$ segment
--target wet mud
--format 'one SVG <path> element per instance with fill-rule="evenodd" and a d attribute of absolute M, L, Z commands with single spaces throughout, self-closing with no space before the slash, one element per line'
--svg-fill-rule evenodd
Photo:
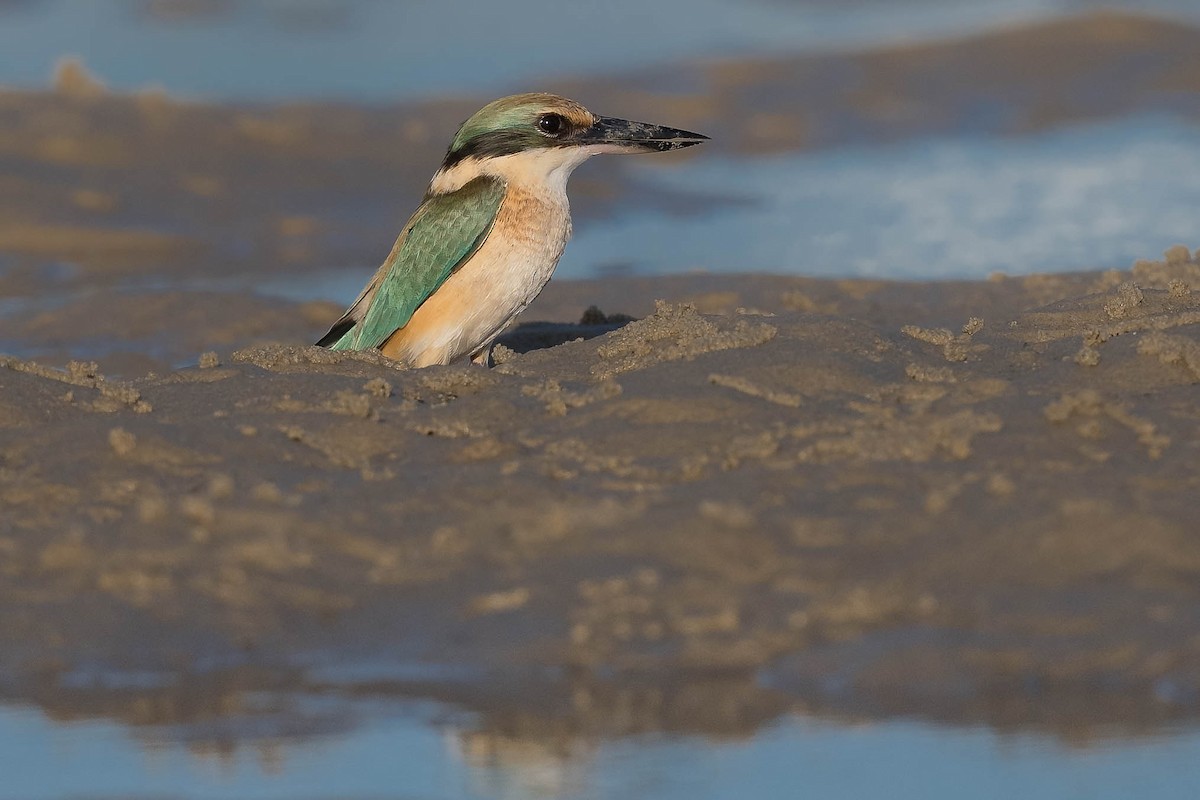
<path fill-rule="evenodd" d="M 405 372 L 380 356 L 281 344 L 207 353 L 191 368 L 119 381 L 80 361 L 61 371 L 12 357 L 3 360 L 0 444 L 3 507 L 2 665 L 13 686 L 106 683 L 105 675 L 149 674 L 170 682 L 230 665 L 317 684 L 305 670 L 360 664 L 425 665 L 417 674 L 365 682 L 481 693 L 490 682 L 577 681 L 604 686 L 730 685 L 754 709 L 801 702 L 851 713 L 911 713 L 996 722 L 1095 723 L 1166 720 L 1195 714 L 1200 660 L 1195 637 L 1200 543 L 1194 538 L 1200 302 L 1192 292 L 1200 266 L 1145 261 L 1131 273 L 1001 280 L 974 286 L 859 284 L 777 279 L 750 304 L 737 278 L 688 302 L 661 301 L 649 315 L 587 339 L 612 324 L 530 326 L 575 340 L 553 346 L 499 347 L 494 369 L 464 365 Z M 1037 307 L 1056 283 L 1071 296 Z M 922 313 L 920 297 L 943 300 Z"/>
<path fill-rule="evenodd" d="M 553 283 L 498 345 L 492 370 L 466 365 L 405 372 L 377 354 L 336 353 L 307 346 L 343 309 L 344 297 L 295 303 L 252 288 L 376 261 L 441 154 L 442 135 L 476 105 L 474 100 L 399 108 L 198 106 L 158 95 L 112 96 L 79 68 L 66 67 L 54 92 L 0 92 L 0 395 L 0 693 L 65 719 L 101 715 L 138 725 L 195 724 L 265 715 L 281 730 L 336 730 L 344 716 L 309 716 L 297 695 L 438 697 L 481 712 L 480 732 L 520 740 L 656 730 L 744 735 L 789 710 L 866 719 L 909 714 L 943 722 L 1046 729 L 1072 739 L 1152 731 L 1200 712 L 1200 542 L 1197 533 L 1200 343 L 1200 263 L 1185 246 L 1126 270 L 968 282 L 912 283 L 705 275 Z M 815 96 L 795 80 L 820 59 L 709 65 L 695 96 L 556 86 L 600 106 L 713 133 L 745 152 L 826 145 L 879 119 L 882 138 L 927 134 L 971 111 L 965 98 L 925 114 L 920 92 L 942 60 L 973 65 L 976 85 L 1040 111 L 1012 120 L 1012 130 L 1181 103 L 1195 69 L 1194 31 L 1166 23 L 1107 15 L 960 42 L 844 57 L 856 90 Z M 737 199 L 649 193 L 620 170 L 575 184 L 581 221 L 638 203 L 698 214 Z M 1086 106 L 1058 103 L 1081 71 L 1126 62 L 1150 40 L 1159 54 Z M 789 94 L 778 115 L 742 108 L 759 91 L 777 96 L 785 74 Z"/>

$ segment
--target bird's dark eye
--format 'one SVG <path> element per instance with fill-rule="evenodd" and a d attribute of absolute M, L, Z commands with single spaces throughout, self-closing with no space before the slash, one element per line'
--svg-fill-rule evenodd
<path fill-rule="evenodd" d="M 539 131 L 544 134 L 552 137 L 560 135 L 566 129 L 566 121 L 560 114 L 550 113 L 539 117 L 536 124 Z"/>

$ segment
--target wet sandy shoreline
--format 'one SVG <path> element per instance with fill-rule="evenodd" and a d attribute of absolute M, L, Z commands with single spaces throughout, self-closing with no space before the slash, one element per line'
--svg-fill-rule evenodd
<path fill-rule="evenodd" d="M 1068 737 L 1150 732 L 1200 712 L 1200 543 L 1195 534 L 1200 364 L 1200 263 L 1183 247 L 1129 270 L 935 283 L 708 275 L 553 282 L 496 351 L 497 366 L 401 371 L 379 357 L 306 348 L 344 308 L 332 299 L 295 302 L 254 293 L 263 283 L 374 262 L 441 153 L 434 131 L 458 121 L 474 100 L 405 108 L 196 106 L 153 94 L 112 97 L 83 75 L 65 76 L 54 93 L 0 92 L 0 294 L 0 466 L 0 694 L 64 718 L 102 715 L 142 725 L 220 718 L 253 691 L 432 696 L 477 708 L 502 727 L 612 733 L 653 730 L 747 733 L 788 710 L 863 718 L 916 715 L 944 722 L 1047 729 Z M 821 105 L 784 80 L 828 70 L 830 57 L 711 65 L 697 95 L 623 93 L 611 86 L 555 87 L 635 117 L 663 107 L 673 124 L 711 132 L 741 153 L 829 145 L 851 128 L 885 141 L 947 129 L 967 110 L 961 97 L 930 114 L 925 72 L 948 59 L 969 66 L 998 101 L 1039 88 L 1011 131 L 1158 107 L 1192 84 L 1195 36 L 1183 26 L 1103 15 L 980 39 L 854 56 L 860 87 Z M 572 186 L 580 218 L 601 217 L 622 204 L 700 214 L 738 199 L 657 194 L 620 171 Z M 1120 62 L 1151 39 L 1159 46 L 1138 77 L 1082 107 L 1059 103 L 1083 69 Z M 799 117 L 746 113 L 739 96 L 783 90 Z M 1029 75 L 1011 66 L 1050 50 L 1059 73 Z M 904 109 L 879 104 L 899 92 Z"/>
<path fill-rule="evenodd" d="M 980 713 L 1064 722 L 1044 705 L 1062 694 L 1084 726 L 1192 717 L 1197 707 L 1195 492 L 1199 302 L 1192 293 L 1200 268 L 1179 250 L 1126 274 L 1107 273 L 926 286 L 772 278 L 711 278 L 690 298 L 715 314 L 670 301 L 670 279 L 653 314 L 599 336 L 547 348 L 519 328 L 490 370 L 465 365 L 404 372 L 378 357 L 278 344 L 210 355 L 197 367 L 119 382 L 82 363 L 65 372 L 6 358 L 0 412 L 4 507 L 3 666 L 14 688 L 36 676 L 138 673 L 196 674 L 222 663 L 269 670 L 356 663 L 456 665 L 482 676 L 553 674 L 668 685 L 723 674 L 761 703 L 807 702 L 858 713 L 926 713 L 964 720 Z M 562 283 L 545 302 L 593 296 L 595 287 Z M 558 325 L 558 339 L 598 333 L 600 328 Z"/>

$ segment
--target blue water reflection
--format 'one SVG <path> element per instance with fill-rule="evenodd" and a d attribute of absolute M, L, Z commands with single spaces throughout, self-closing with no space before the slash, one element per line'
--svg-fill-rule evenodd
<path fill-rule="evenodd" d="M 428 704 L 408 704 L 381 715 L 361 709 L 358 727 L 324 735 L 196 742 L 169 731 L 143 729 L 136 733 L 107 722 L 55 723 L 31 708 L 0 708 L 0 798 L 246 798 L 391 797 L 460 800 L 491 798 L 702 800 L 712 798 L 879 797 L 930 800 L 968 797 L 1041 799 L 1190 798 L 1200 781 L 1200 732 L 1192 730 L 1151 738 L 1070 745 L 1041 735 L 1000 735 L 985 729 L 947 729 L 906 721 L 852 725 L 793 718 L 744 739 L 642 736 L 612 740 L 519 738 L 483 731 Z"/>

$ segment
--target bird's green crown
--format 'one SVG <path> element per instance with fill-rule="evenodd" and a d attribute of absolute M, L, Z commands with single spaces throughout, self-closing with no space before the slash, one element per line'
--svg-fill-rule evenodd
<path fill-rule="evenodd" d="M 512 154 L 538 148 L 560 146 L 569 142 L 568 133 L 592 126 L 596 118 L 583 106 L 571 100 L 549 93 L 524 93 L 498 99 L 487 104 L 462 124 L 452 142 L 442 166 L 448 168 L 468 158 L 489 158 Z"/>

